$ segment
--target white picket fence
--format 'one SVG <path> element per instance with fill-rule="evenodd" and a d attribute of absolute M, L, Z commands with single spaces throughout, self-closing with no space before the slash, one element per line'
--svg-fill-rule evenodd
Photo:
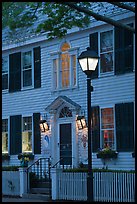
<path fill-rule="evenodd" d="M 2 174 L 2 191 L 3 195 L 19 196 L 20 196 L 20 172 L 18 171 L 3 171 Z"/>
<path fill-rule="evenodd" d="M 93 175 L 94 179 L 93 186 L 94 201 L 111 202 L 135 202 L 135 173 L 111 172 L 94 172 Z M 73 172 L 60 172 L 57 177 L 58 181 L 58 199 L 69 200 L 87 200 L 87 173 Z"/>
<path fill-rule="evenodd" d="M 3 195 L 14 196 L 18 196 L 22 197 L 24 193 L 27 193 L 27 176 L 26 169 L 25 167 L 23 168 L 19 168 L 19 170 L 17 171 L 2 171 L 2 193 Z"/>

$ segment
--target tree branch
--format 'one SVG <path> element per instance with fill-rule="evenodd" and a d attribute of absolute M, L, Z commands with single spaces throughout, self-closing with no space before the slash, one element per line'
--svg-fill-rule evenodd
<path fill-rule="evenodd" d="M 135 7 L 130 6 L 126 4 L 118 2 L 112 2 L 106 1 L 109 3 L 117 6 L 124 9 L 129 10 L 133 12 L 135 12 Z"/>
<path fill-rule="evenodd" d="M 63 4 L 67 5 L 72 8 L 78 10 L 76 11 L 82 12 L 90 16 L 93 16 L 97 21 L 100 20 L 98 21 L 103 21 L 114 26 L 126 29 L 134 33 L 135 33 L 135 29 L 122 23 L 119 23 L 119 22 L 109 18 L 105 16 L 103 16 L 99 14 L 95 13 L 91 10 L 89 10 L 86 8 L 80 7 L 82 6 L 78 6 L 74 3 L 70 2 L 59 2 L 59 4 Z M 57 1 L 56 3 L 58 3 Z"/>

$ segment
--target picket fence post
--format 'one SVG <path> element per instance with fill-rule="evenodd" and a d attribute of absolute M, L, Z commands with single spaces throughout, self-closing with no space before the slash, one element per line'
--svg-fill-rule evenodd
<path fill-rule="evenodd" d="M 26 172 L 27 167 L 20 167 L 19 169 L 20 183 L 20 197 L 24 196 L 22 195 L 26 193 L 27 193 L 27 170 Z"/>
<path fill-rule="evenodd" d="M 52 200 L 57 200 L 58 198 L 58 185 L 59 187 L 58 182 L 58 174 L 61 173 L 62 173 L 62 169 L 55 168 L 51 168 L 51 172 L 52 186 Z"/>

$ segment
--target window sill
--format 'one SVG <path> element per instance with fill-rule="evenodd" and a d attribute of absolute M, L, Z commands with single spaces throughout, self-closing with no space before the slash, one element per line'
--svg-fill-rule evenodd
<path fill-rule="evenodd" d="M 52 93 L 65 91 L 74 90 L 78 88 L 78 86 L 75 86 L 73 87 L 62 88 L 54 89 L 53 88 Z"/>
<path fill-rule="evenodd" d="M 114 76 L 114 71 L 109 72 L 101 73 L 99 75 L 99 78 L 107 77 L 112 76 Z"/>
<path fill-rule="evenodd" d="M 30 90 L 35 88 L 32 86 L 27 86 L 29 87 L 23 87 L 21 90 L 21 91 L 25 91 Z"/>

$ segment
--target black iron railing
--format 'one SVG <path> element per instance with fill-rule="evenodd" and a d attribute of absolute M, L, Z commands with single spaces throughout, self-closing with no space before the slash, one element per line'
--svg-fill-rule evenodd
<path fill-rule="evenodd" d="M 31 188 L 36 187 L 37 187 L 39 183 L 50 182 L 51 178 L 50 177 L 50 167 L 51 163 L 50 162 L 50 158 L 40 158 L 36 161 L 26 169 L 27 173 L 27 192 L 29 192 Z"/>

